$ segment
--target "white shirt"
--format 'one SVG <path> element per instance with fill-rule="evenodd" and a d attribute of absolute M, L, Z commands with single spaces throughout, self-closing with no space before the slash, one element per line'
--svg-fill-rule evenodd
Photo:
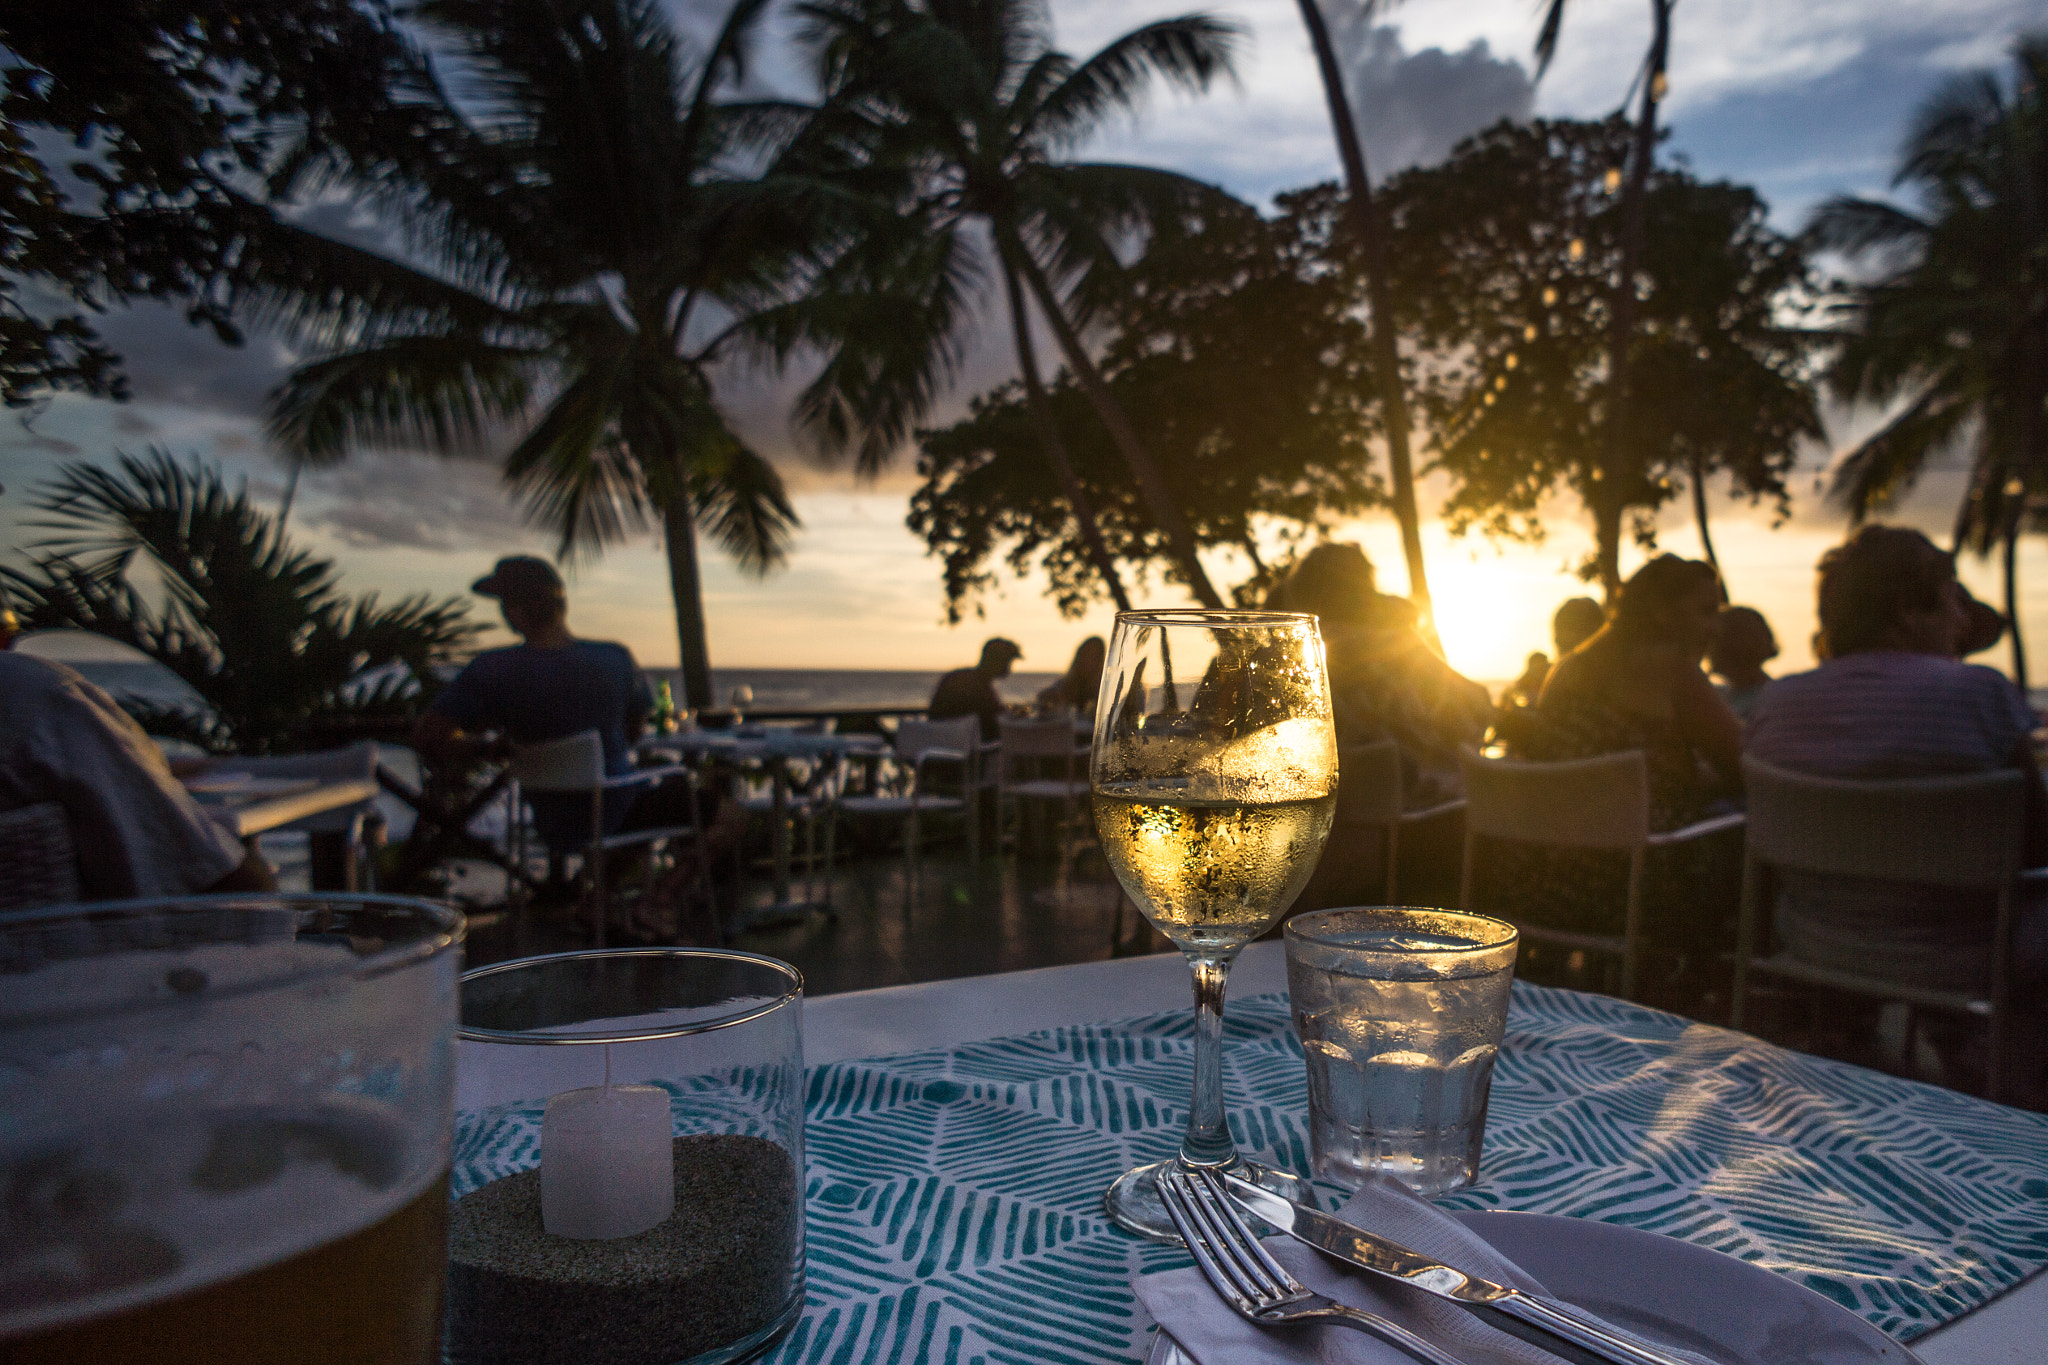
<path fill-rule="evenodd" d="M 0 811 L 53 801 L 64 807 L 77 858 L 81 892 L 90 900 L 185 895 L 207 890 L 243 862 L 245 849 L 230 830 L 210 819 L 172 775 L 160 749 L 107 693 L 64 665 L 13 652 L 0 652 Z"/>

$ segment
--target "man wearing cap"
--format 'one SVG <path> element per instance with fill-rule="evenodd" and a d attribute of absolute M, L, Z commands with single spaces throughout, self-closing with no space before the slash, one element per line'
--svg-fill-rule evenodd
<path fill-rule="evenodd" d="M 972 715 L 978 717 L 984 742 L 999 738 L 999 720 L 1003 705 L 995 690 L 994 683 L 1010 674 L 1014 661 L 1022 656 L 1021 647 L 1006 638 L 995 637 L 983 645 L 979 663 L 974 667 L 955 670 L 944 675 L 937 684 L 928 708 L 928 717 L 934 721 Z"/>
<path fill-rule="evenodd" d="M 516 744 L 532 744 L 595 729 L 601 738 L 607 773 L 616 776 L 631 770 L 630 748 L 653 705 L 649 688 L 630 651 L 619 643 L 575 639 L 566 626 L 566 599 L 563 581 L 547 561 L 526 555 L 500 559 L 491 573 L 471 586 L 476 594 L 497 599 L 507 626 L 524 638 L 521 644 L 479 653 L 435 699 L 413 732 L 414 747 L 431 759 L 456 751 L 467 737 L 494 731 Z M 573 794 L 535 794 L 529 797 L 536 831 L 550 844 L 579 844 L 588 839 L 588 800 Z M 621 792 L 615 808 L 607 800 L 607 824 L 615 831 L 624 818 L 632 793 Z"/>

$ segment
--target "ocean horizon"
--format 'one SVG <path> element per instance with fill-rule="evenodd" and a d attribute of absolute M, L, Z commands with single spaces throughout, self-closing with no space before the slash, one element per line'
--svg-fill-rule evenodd
<path fill-rule="evenodd" d="M 918 709 L 925 705 L 944 670 L 786 669 L 776 668 L 713 668 L 714 695 L 720 708 L 730 706 L 734 690 L 745 685 L 754 696 L 746 708 L 759 712 L 806 710 Z M 152 706 L 186 708 L 198 706 L 199 697 L 167 668 L 150 661 L 65 660 L 72 668 L 119 699 L 129 697 Z M 1018 672 L 998 682 L 997 690 L 1006 702 L 1026 703 L 1060 675 L 1053 672 Z M 651 686 L 668 681 L 680 700 L 680 671 L 672 668 L 644 668 Z"/>

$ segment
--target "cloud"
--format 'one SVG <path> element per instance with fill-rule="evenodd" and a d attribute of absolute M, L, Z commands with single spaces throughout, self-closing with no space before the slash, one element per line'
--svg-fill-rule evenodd
<path fill-rule="evenodd" d="M 135 402 L 261 420 L 266 395 L 284 376 L 293 355 L 280 338 L 250 330 L 242 347 L 222 344 L 210 328 L 190 325 L 176 306 L 146 303 L 107 313 L 95 325 L 110 346 L 122 356 Z"/>
<path fill-rule="evenodd" d="M 1370 173 L 1376 181 L 1408 167 L 1440 163 L 1460 141 L 1503 118 L 1525 119 L 1533 107 L 1535 91 L 1528 72 L 1519 61 L 1494 56 L 1486 40 L 1479 38 L 1455 53 L 1436 46 L 1408 54 L 1396 26 L 1370 26 L 1361 11 L 1347 16 L 1335 34 Z"/>
<path fill-rule="evenodd" d="M 526 523 L 495 466 L 480 460 L 368 451 L 334 468 L 304 473 L 296 522 L 331 533 L 341 544 L 353 549 L 400 548 L 435 551 L 493 550 L 510 545 L 523 549 L 545 537 Z"/>

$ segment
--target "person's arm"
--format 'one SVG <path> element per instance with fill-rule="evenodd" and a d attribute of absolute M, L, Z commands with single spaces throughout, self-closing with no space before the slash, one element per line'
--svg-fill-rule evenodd
<path fill-rule="evenodd" d="M 647 720 L 654 707 L 652 690 L 643 671 L 639 668 L 630 651 L 620 646 L 629 678 L 628 701 L 623 723 L 624 734 L 628 744 L 636 743 L 645 732 Z"/>
<path fill-rule="evenodd" d="M 411 734 L 411 747 L 431 764 L 445 758 L 457 745 L 461 737 L 460 727 L 451 718 L 437 711 L 430 710 L 419 717 Z"/>
<path fill-rule="evenodd" d="M 227 893 L 265 893 L 277 890 L 275 877 L 269 865 L 257 852 L 246 853 L 242 862 L 225 876 L 205 889 L 206 894 Z"/>
<path fill-rule="evenodd" d="M 1000 719 L 1003 707 L 992 680 L 984 678 L 982 697 L 977 711 L 984 740 L 993 740 L 1000 735 Z"/>
<path fill-rule="evenodd" d="M 1674 665 L 1673 709 L 1683 735 L 1729 784 L 1740 786 L 1743 724 L 1701 668 L 1690 662 L 1680 661 Z"/>

